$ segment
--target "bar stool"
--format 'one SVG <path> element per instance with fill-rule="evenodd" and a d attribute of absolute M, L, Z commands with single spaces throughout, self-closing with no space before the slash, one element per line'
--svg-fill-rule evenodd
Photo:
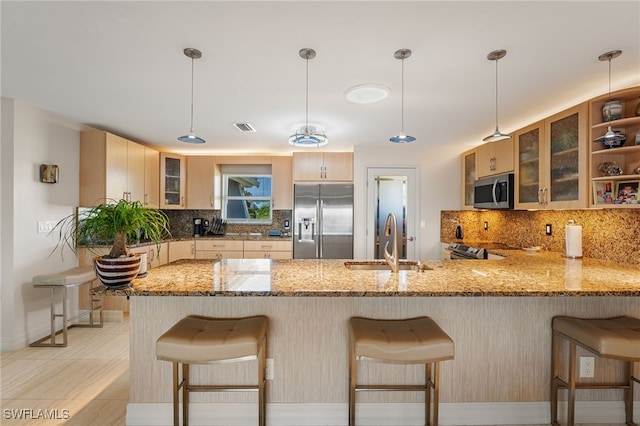
<path fill-rule="evenodd" d="M 266 383 L 265 379 L 268 319 L 264 316 L 256 316 L 240 318 L 213 318 L 204 316 L 190 315 L 179 321 L 159 338 L 156 343 L 156 359 L 173 362 L 173 422 L 175 426 L 179 425 L 179 390 L 182 389 L 183 417 L 184 425 L 188 425 L 189 392 L 206 392 L 235 390 L 248 391 L 258 391 L 258 426 L 264 426 L 266 413 L 265 387 Z M 189 364 L 211 364 L 221 361 L 246 361 L 256 359 L 258 362 L 258 385 L 191 385 L 189 381 Z M 182 380 L 179 379 L 179 364 L 182 364 Z"/>
<path fill-rule="evenodd" d="M 575 389 L 624 389 L 624 394 L 626 425 L 637 425 L 633 421 L 633 394 L 634 382 L 640 383 L 639 379 L 634 377 L 634 362 L 640 362 L 640 319 L 626 316 L 600 319 L 585 319 L 563 316 L 555 316 L 552 321 L 552 354 L 551 377 L 551 422 L 555 425 L 559 424 L 557 420 L 558 400 L 558 388 L 568 388 L 568 404 L 567 425 L 573 426 L 575 421 Z M 614 359 L 624 361 L 624 383 L 604 384 L 584 384 L 576 383 L 576 346 L 579 346 L 602 358 Z M 559 367 L 559 357 L 561 338 L 569 341 L 569 357 L 568 378 L 565 382 L 560 376 Z"/>
<path fill-rule="evenodd" d="M 384 390 L 391 391 L 425 391 L 425 425 L 438 426 L 439 383 L 439 361 L 454 359 L 454 342 L 431 318 L 427 317 L 393 320 L 386 320 L 355 317 L 349 319 L 349 426 L 355 426 L 355 407 L 356 391 Z M 385 363 L 406 364 L 425 364 L 425 385 L 358 385 L 356 376 L 358 360 L 368 360 Z M 431 390 L 433 390 L 433 424 L 430 415 Z"/>

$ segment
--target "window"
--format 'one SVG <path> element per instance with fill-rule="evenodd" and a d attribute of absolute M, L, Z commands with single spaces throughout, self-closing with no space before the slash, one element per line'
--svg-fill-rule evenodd
<path fill-rule="evenodd" d="M 269 173 L 226 173 L 223 169 L 223 180 L 224 190 L 223 209 L 222 214 L 229 222 L 242 223 L 271 223 L 272 219 L 272 206 L 271 175 L 269 169 Z M 234 169 L 238 169 L 237 165 Z"/>

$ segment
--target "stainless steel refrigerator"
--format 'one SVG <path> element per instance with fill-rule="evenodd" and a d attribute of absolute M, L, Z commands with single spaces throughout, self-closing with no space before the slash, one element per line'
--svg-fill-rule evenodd
<path fill-rule="evenodd" d="M 293 255 L 294 259 L 349 259 L 353 258 L 353 184 L 294 184 Z"/>

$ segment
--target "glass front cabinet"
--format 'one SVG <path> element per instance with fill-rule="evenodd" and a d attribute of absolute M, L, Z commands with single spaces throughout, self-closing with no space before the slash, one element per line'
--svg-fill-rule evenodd
<path fill-rule="evenodd" d="M 160 207 L 163 209 L 184 209 L 186 205 L 186 164 L 185 157 L 180 155 L 161 153 L 160 187 L 161 193 L 161 203 Z"/>
<path fill-rule="evenodd" d="M 517 165 L 516 182 L 516 209 L 575 208 L 584 208 L 588 205 L 587 152 L 587 118 L 588 104 L 584 103 L 526 127 L 514 133 Z"/>
<path fill-rule="evenodd" d="M 474 183 L 476 179 L 477 169 L 477 148 L 464 152 L 462 156 L 462 170 L 463 174 L 462 179 L 463 186 L 462 191 L 462 210 L 472 210 L 474 207 Z"/>

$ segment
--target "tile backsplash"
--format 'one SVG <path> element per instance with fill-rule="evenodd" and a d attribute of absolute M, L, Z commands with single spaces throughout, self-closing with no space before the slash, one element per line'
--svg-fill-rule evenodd
<path fill-rule="evenodd" d="M 170 228 L 173 238 L 188 238 L 193 236 L 193 218 L 202 218 L 211 221 L 214 216 L 221 217 L 221 210 L 164 210 L 170 221 Z M 292 210 L 273 210 L 273 219 L 271 224 L 228 224 L 226 230 L 229 233 L 262 233 L 265 237 L 269 230 L 276 229 L 283 231 L 285 218 L 291 220 Z"/>
<path fill-rule="evenodd" d="M 464 241 L 494 242 L 506 244 L 517 247 L 532 246 L 542 246 L 547 251 L 565 253 L 565 228 L 570 219 L 582 227 L 582 248 L 584 257 L 610 260 L 622 263 L 640 264 L 640 209 L 594 209 L 592 210 L 553 210 L 527 211 L 505 210 L 477 211 L 441 211 L 441 241 L 446 242 L 456 241 L 456 226 L 461 225 L 463 232 Z M 552 235 L 548 236 L 545 232 L 547 223 L 551 225 Z M 486 221 L 488 229 L 483 229 Z"/>

